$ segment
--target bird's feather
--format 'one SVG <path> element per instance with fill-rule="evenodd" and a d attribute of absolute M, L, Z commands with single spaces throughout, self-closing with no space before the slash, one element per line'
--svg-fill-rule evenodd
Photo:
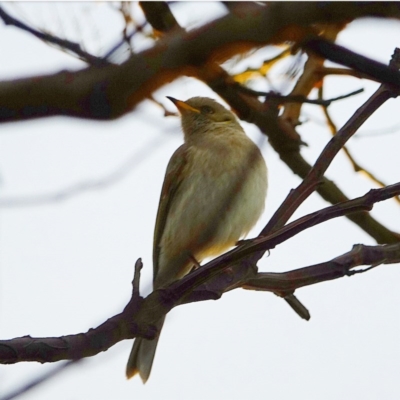
<path fill-rule="evenodd" d="M 174 197 L 183 179 L 183 174 L 181 173 L 187 162 L 187 145 L 184 144 L 175 151 L 168 164 L 161 193 L 154 234 L 153 251 L 153 282 L 156 282 L 157 275 L 159 270 L 160 243 L 168 217 L 170 207 L 174 200 Z"/>

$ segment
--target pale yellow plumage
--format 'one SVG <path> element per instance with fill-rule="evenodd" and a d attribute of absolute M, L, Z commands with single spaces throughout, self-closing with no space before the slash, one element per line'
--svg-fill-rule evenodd
<path fill-rule="evenodd" d="M 218 103 L 209 98 L 195 97 L 184 102 L 170 98 L 181 112 L 185 143 L 175 151 L 168 165 L 161 194 L 155 229 L 153 253 L 154 289 L 165 286 L 188 273 L 193 265 L 193 258 L 200 262 L 207 257 L 218 255 L 231 247 L 253 227 L 263 211 L 267 186 L 267 173 L 264 160 L 257 146 L 248 138 L 233 114 Z M 128 378 L 139 372 L 144 382 L 148 379 L 150 373 L 158 339 L 151 341 L 138 338 L 135 342 L 127 366 L 127 374 Z"/>

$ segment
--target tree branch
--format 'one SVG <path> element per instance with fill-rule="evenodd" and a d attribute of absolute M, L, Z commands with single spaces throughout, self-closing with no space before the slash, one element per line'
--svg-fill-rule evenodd
<path fill-rule="evenodd" d="M 392 86 L 398 90 L 399 88 L 399 72 L 394 69 L 390 69 L 385 65 L 349 50 L 343 47 L 320 38 L 312 38 L 304 42 L 301 47 L 318 55 L 326 59 L 353 69 L 366 76 L 368 76 L 379 82 Z"/>
<path fill-rule="evenodd" d="M 208 62 L 222 62 L 234 55 L 239 54 L 253 48 L 286 40 L 302 40 L 309 31 L 309 25 L 320 22 L 347 21 L 353 18 L 372 16 L 400 18 L 400 6 L 396 3 L 386 3 L 384 8 L 381 3 L 344 3 L 339 7 L 333 3 L 272 3 L 267 6 L 261 6 L 255 3 L 241 3 L 228 15 L 190 32 L 172 32 L 160 40 L 151 48 L 138 54 L 134 54 L 125 62 L 118 66 L 111 65 L 87 68 L 76 72 L 63 71 L 57 74 L 10 81 L 0 83 L 0 122 L 13 121 L 56 115 L 60 115 L 103 120 L 116 118 L 130 111 L 135 105 L 161 86 L 182 75 L 197 76 L 196 68 Z M 390 75 L 399 80 L 400 74 L 390 70 Z"/>
<path fill-rule="evenodd" d="M 324 158 L 320 158 L 320 163 L 325 164 L 324 168 L 320 169 L 321 165 L 317 166 L 319 170 L 316 175 L 316 168 L 312 169 L 311 165 L 304 159 L 300 153 L 301 138 L 292 125 L 278 116 L 278 111 L 269 103 L 263 104 L 252 96 L 245 95 L 237 90 L 237 84 L 220 66 L 213 64 L 209 64 L 199 70 L 199 77 L 205 82 L 217 93 L 239 114 L 240 118 L 256 125 L 262 132 L 268 136 L 270 144 L 292 171 L 304 180 L 309 174 L 313 174 L 306 179 L 313 179 L 312 187 L 308 187 L 309 194 L 297 192 L 290 194 L 290 198 L 285 201 L 291 207 L 295 207 L 292 212 L 301 204 L 297 195 L 304 196 L 302 201 L 315 190 L 327 201 L 333 204 L 349 200 L 344 194 L 334 183 L 323 176 L 333 157 L 337 152 L 341 145 L 338 141 L 333 152 L 330 142 L 342 140 L 341 136 L 328 142 Z M 347 217 L 359 226 L 379 243 L 393 243 L 399 241 L 399 235 L 389 230 L 373 218 L 368 213 L 355 213 Z M 354 132 L 347 131 L 345 142 L 354 133 L 358 126 L 353 127 L 353 123 L 359 124 L 364 121 L 353 116 L 346 125 L 346 129 L 354 130 Z M 372 102 L 365 111 L 363 118 L 367 118 L 374 109 L 380 105 Z M 290 211 L 284 206 L 274 218 L 278 219 L 282 217 L 280 213 L 287 212 L 286 221 L 290 218 Z M 383 102 L 386 97 L 382 88 L 383 91 L 378 99 Z M 290 203 L 292 199 L 296 199 L 297 205 Z M 274 222 L 270 222 L 269 230 Z M 330 153 L 329 159 L 325 157 Z M 301 190 L 305 189 L 303 184 Z"/>
<path fill-rule="evenodd" d="M 280 274 L 258 274 L 253 264 L 254 254 L 271 249 L 302 231 L 330 219 L 363 209 L 371 209 L 375 203 L 400 194 L 400 183 L 381 189 L 375 189 L 363 196 L 345 203 L 329 207 L 295 221 L 285 227 L 266 237 L 259 237 L 251 240 L 215 259 L 165 288 L 154 291 L 144 299 L 138 296 L 139 275 L 142 261 L 137 261 L 135 268 L 135 276 L 133 282 L 132 298 L 121 314 L 114 316 L 96 328 L 80 334 L 48 338 L 33 338 L 29 336 L 0 341 L 0 364 L 9 364 L 25 361 L 52 362 L 69 359 L 74 360 L 95 355 L 106 350 L 122 340 L 137 337 L 152 339 L 157 335 L 156 324 L 173 308 L 182 304 L 220 298 L 227 291 L 242 286 L 251 289 L 271 291 L 285 297 L 293 293 L 297 288 L 344 276 L 350 268 L 370 262 L 374 264 L 400 262 L 400 244 L 390 246 L 374 247 L 374 251 L 365 254 L 369 256 L 358 257 L 358 252 L 354 252 L 354 258 L 347 255 L 334 259 L 341 261 L 339 269 L 332 270 L 332 261 Z"/>
<path fill-rule="evenodd" d="M 54 44 L 60 47 L 60 48 L 68 50 L 75 54 L 82 60 L 92 65 L 97 66 L 108 64 L 107 60 L 93 55 L 83 50 L 79 44 L 68 40 L 59 38 L 50 34 L 41 32 L 31 27 L 11 16 L 0 6 L 0 17 L 6 25 L 8 25 L 16 27 L 35 36 L 36 37 L 46 42 Z"/>
<path fill-rule="evenodd" d="M 327 107 L 333 102 L 351 97 L 352 96 L 362 93 L 365 89 L 359 89 L 344 95 L 338 96 L 334 98 L 328 99 L 309 99 L 302 95 L 282 95 L 278 93 L 272 92 L 266 92 L 254 90 L 238 84 L 238 90 L 242 92 L 247 93 L 254 96 L 264 96 L 266 101 L 273 101 L 279 104 L 294 103 L 304 103 L 308 104 L 321 105 Z"/>
<path fill-rule="evenodd" d="M 271 219 L 268 224 L 262 232 L 263 235 L 268 232 L 272 232 L 286 223 L 295 211 L 314 190 L 334 158 L 344 145 L 359 128 L 384 102 L 393 97 L 397 97 L 397 93 L 391 91 L 385 85 L 381 85 L 375 93 L 356 112 L 342 128 L 337 133 L 328 144 L 322 152 L 314 165 L 297 189 L 291 192 Z"/>
<path fill-rule="evenodd" d="M 0 122 L 58 114 L 101 119 L 116 118 L 129 110 L 154 89 L 177 76 L 185 73 L 200 77 L 225 98 L 248 120 L 257 124 L 263 132 L 267 132 L 274 147 L 278 148 L 284 161 L 290 155 L 295 155 L 297 174 L 307 176 L 306 183 L 294 191 L 299 200 L 291 193 L 270 224 L 261 232 L 265 235 L 244 243 L 167 287 L 153 292 L 143 300 L 138 294 L 139 264 L 136 269 L 131 300 L 122 312 L 84 334 L 63 336 L 58 338 L 37 338 L 25 337 L 0 341 L 0 363 L 13 363 L 21 361 L 51 362 L 66 359 L 74 360 L 93 355 L 105 350 L 121 340 L 135 337 L 154 338 L 157 334 L 155 326 L 172 308 L 181 304 L 218 298 L 227 291 L 239 287 L 270 291 L 290 300 L 294 290 L 300 287 L 344 276 L 358 263 L 373 260 L 387 263 L 399 261 L 399 245 L 376 247 L 369 253 L 357 251 L 338 257 L 330 262 L 279 274 L 258 274 L 256 264 L 265 252 L 307 228 L 336 217 L 362 210 L 370 210 L 375 203 L 400 193 L 400 184 L 373 190 L 362 197 L 326 208 L 284 226 L 297 207 L 321 182 L 329 182 L 322 177 L 331 161 L 359 124 L 365 121 L 369 113 L 360 111 L 327 146 L 313 169 L 299 156 L 300 138 L 295 129 L 277 117 L 276 111 L 271 104 L 262 104 L 256 99 L 240 94 L 217 63 L 247 49 L 285 39 L 300 40 L 308 31 L 308 24 L 323 21 L 342 21 L 365 15 L 387 15 L 399 17 L 399 5 L 391 3 L 384 7 L 375 3 L 345 4 L 341 8 L 329 3 L 315 4 L 273 3 L 267 7 L 254 4 L 241 4 L 234 7 L 229 15 L 192 32 L 178 32 L 166 35 L 151 49 L 133 56 L 119 67 L 111 65 L 87 69 L 73 73 L 65 72 L 41 78 L 0 83 Z M 372 112 L 394 93 L 384 88 L 371 99 L 368 112 Z M 399 236 L 387 230 L 376 235 L 382 240 L 392 241 L 399 240 Z M 305 29 L 292 30 L 293 23 Z M 331 268 L 334 260 L 339 268 Z M 16 97 L 25 95 L 21 101 Z M 376 225 L 369 230 L 376 231 Z"/>
<path fill-rule="evenodd" d="M 358 266 L 367 265 L 374 267 L 383 264 L 391 264 L 400 262 L 400 243 L 395 244 L 374 246 L 367 246 L 362 244 L 354 245 L 351 251 L 326 262 L 321 263 L 280 274 L 274 273 L 259 273 L 256 278 L 249 280 L 243 287 L 244 289 L 268 291 L 276 293 L 278 286 L 281 293 L 290 293 L 296 289 L 325 281 L 337 279 L 346 276 L 351 276 L 360 272 L 365 272 L 372 268 L 355 271 L 350 271 Z"/>

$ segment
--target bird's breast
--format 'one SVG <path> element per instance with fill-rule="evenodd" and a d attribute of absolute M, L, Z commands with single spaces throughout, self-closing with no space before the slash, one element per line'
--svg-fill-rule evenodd
<path fill-rule="evenodd" d="M 267 186 L 267 174 L 264 160 L 257 146 L 246 135 L 233 136 L 227 135 L 195 143 L 187 148 L 187 161 L 182 173 L 184 177 L 175 195 L 169 210 L 168 217 L 161 241 L 161 262 L 160 267 L 170 265 L 184 252 L 189 253 L 199 261 L 209 256 L 217 255 L 233 245 L 242 237 L 248 233 L 263 212 Z M 186 265 L 180 265 L 181 271 L 176 274 L 182 276 L 185 272 Z"/>

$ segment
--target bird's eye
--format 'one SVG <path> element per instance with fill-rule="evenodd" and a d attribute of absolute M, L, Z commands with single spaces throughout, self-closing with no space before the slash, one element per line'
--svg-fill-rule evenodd
<path fill-rule="evenodd" d="M 201 108 L 201 112 L 205 114 L 213 114 L 215 112 L 214 109 L 209 106 L 202 106 Z"/>

